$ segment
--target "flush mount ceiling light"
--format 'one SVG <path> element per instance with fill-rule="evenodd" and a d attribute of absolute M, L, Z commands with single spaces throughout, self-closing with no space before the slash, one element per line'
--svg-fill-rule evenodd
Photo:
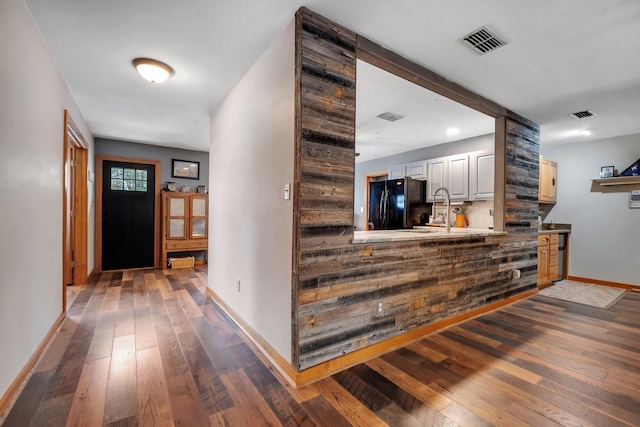
<path fill-rule="evenodd" d="M 446 130 L 446 134 L 450 136 L 454 136 L 459 134 L 460 133 L 460 129 L 459 128 L 451 127 L 453 128 L 449 128 Z"/>
<path fill-rule="evenodd" d="M 153 59 L 145 58 L 135 58 L 132 62 L 138 73 L 146 80 L 152 83 L 161 83 L 165 81 L 174 74 L 174 70 L 169 65 Z"/>

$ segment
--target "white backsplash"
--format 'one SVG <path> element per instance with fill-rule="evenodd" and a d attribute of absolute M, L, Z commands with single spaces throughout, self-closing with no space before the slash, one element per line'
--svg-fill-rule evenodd
<path fill-rule="evenodd" d="M 488 200 L 486 201 L 479 201 L 467 202 L 463 205 L 466 209 L 465 213 L 469 223 L 469 228 L 477 228 L 486 229 L 493 226 L 493 216 L 490 215 L 490 210 L 493 210 L 494 206 L 493 200 Z M 440 203 L 434 204 L 434 217 L 437 217 L 441 213 L 445 213 L 445 207 Z M 452 213 L 452 225 L 455 225 L 455 219 Z M 456 205 L 452 205 L 452 210 L 456 208 Z"/>
<path fill-rule="evenodd" d="M 486 201 L 474 201 L 471 206 L 467 208 L 466 214 L 469 221 L 469 227 L 474 228 L 484 228 L 493 227 L 493 216 L 490 215 L 490 210 L 493 210 L 494 206 L 493 200 Z"/>

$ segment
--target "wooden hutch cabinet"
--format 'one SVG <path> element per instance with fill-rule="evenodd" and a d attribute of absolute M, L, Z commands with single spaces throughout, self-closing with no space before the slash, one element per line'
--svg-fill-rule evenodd
<path fill-rule="evenodd" d="M 167 268 L 167 262 L 168 254 L 174 252 L 207 251 L 208 247 L 208 195 L 198 193 L 162 192 L 162 235 L 161 262 L 162 268 Z"/>

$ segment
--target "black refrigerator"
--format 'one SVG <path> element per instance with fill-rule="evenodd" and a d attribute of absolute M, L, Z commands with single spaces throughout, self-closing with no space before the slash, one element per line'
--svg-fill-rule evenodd
<path fill-rule="evenodd" d="M 417 221 L 413 224 L 411 212 L 412 208 L 424 207 L 426 194 L 425 181 L 416 180 L 409 178 L 369 182 L 369 199 L 368 220 L 369 230 L 388 230 L 405 228 L 409 228 L 420 223 Z"/>

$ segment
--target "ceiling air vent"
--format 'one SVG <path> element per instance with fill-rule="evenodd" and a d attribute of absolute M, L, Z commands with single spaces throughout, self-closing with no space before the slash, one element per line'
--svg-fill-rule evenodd
<path fill-rule="evenodd" d="M 586 111 L 581 111 L 569 114 L 571 117 L 577 120 L 583 119 L 595 116 L 596 114 L 592 111 L 588 110 L 584 110 Z"/>
<path fill-rule="evenodd" d="M 403 116 L 395 114 L 389 112 L 385 112 L 377 116 L 379 118 L 389 121 L 393 122 L 403 118 Z"/>
<path fill-rule="evenodd" d="M 486 26 L 483 26 L 460 39 L 460 41 L 472 49 L 476 54 L 483 55 L 499 48 L 509 43 L 506 41 Z"/>

